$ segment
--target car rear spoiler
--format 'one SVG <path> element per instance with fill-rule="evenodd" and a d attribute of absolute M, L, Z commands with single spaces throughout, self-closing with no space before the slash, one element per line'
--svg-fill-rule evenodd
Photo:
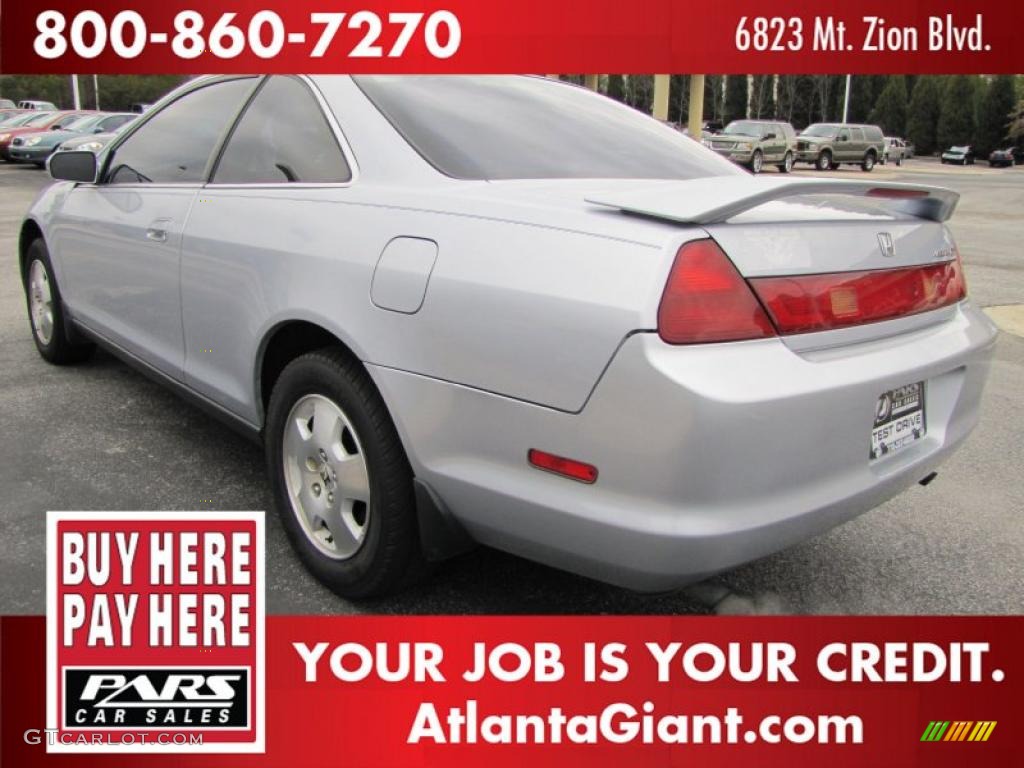
<path fill-rule="evenodd" d="M 594 194 L 585 198 L 588 203 L 618 209 L 625 212 L 688 224 L 703 225 L 722 223 L 737 215 L 768 202 L 796 197 L 841 195 L 868 198 L 883 204 L 890 211 L 939 222 L 949 220 L 959 199 L 959 194 L 949 189 L 920 185 L 886 182 L 803 179 L 772 179 L 729 176 L 686 181 L 656 181 L 638 188 Z"/>

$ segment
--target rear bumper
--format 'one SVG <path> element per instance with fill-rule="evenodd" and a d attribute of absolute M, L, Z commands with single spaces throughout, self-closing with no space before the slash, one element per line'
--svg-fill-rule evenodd
<path fill-rule="evenodd" d="M 673 348 L 651 333 L 637 333 L 625 340 L 582 412 L 569 414 L 397 371 L 370 367 L 394 415 L 418 477 L 431 487 L 476 540 L 558 567 L 641 591 L 672 588 L 756 558 L 826 530 L 878 505 L 932 472 L 974 428 L 996 331 L 982 313 L 964 302 L 949 321 L 900 336 L 821 353 L 795 353 L 779 339 Z M 885 390 L 926 380 L 928 436 L 904 451 L 875 462 L 868 461 L 869 437 L 878 396 Z M 587 486 L 530 468 L 525 459 L 531 446 L 591 463 L 601 472 L 595 485 Z"/>

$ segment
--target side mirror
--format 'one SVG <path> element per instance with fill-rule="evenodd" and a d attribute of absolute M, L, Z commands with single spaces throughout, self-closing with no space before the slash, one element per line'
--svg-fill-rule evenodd
<path fill-rule="evenodd" d="M 768 133 L 763 136 L 763 140 L 769 140 L 776 139 L 777 135 L 774 133 Z"/>
<path fill-rule="evenodd" d="M 99 134 L 104 133 L 104 128 L 100 127 L 96 127 L 93 131 L 93 134 Z"/>
<path fill-rule="evenodd" d="M 48 169 L 52 179 L 86 183 L 95 183 L 98 171 L 96 155 L 90 151 L 67 151 L 52 154 L 48 161 Z"/>
<path fill-rule="evenodd" d="M 848 136 L 843 135 L 839 135 L 836 140 L 838 142 L 843 142 L 848 141 Z"/>

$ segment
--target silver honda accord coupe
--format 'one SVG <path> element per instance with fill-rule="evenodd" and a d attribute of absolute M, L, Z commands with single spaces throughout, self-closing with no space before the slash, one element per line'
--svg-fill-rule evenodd
<path fill-rule="evenodd" d="M 35 202 L 21 228 L 19 256 L 35 343 L 44 359 L 60 364 L 82 361 L 100 344 L 263 443 L 276 504 L 298 556 L 319 579 L 346 597 L 381 595 L 422 578 L 430 564 L 479 543 L 640 591 L 673 588 L 779 549 L 843 522 L 931 476 L 976 424 L 995 328 L 967 298 L 959 253 L 945 224 L 958 200 L 949 190 L 904 184 L 753 177 L 669 127 L 582 88 L 534 77 L 228 77 L 194 79 L 163 100 L 99 153 L 64 151 L 49 160 L 54 183 Z"/>

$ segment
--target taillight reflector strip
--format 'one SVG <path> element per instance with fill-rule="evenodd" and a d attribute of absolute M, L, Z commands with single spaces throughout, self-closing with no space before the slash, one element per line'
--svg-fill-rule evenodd
<path fill-rule="evenodd" d="M 924 198 L 929 197 L 929 192 L 925 190 L 894 188 L 881 188 L 872 188 L 865 194 L 870 197 L 888 198 L 895 199 L 907 199 Z"/>
<path fill-rule="evenodd" d="M 783 277 L 756 278 L 749 281 L 780 334 L 795 334 L 829 330 L 892 319 L 933 310 L 959 302 L 966 296 L 966 287 L 959 257 L 952 261 L 925 266 L 884 270 Z"/>
<path fill-rule="evenodd" d="M 530 449 L 528 453 L 528 461 L 534 467 L 578 481 L 589 484 L 596 482 L 598 475 L 598 469 L 593 465 L 560 456 L 535 449 Z"/>

